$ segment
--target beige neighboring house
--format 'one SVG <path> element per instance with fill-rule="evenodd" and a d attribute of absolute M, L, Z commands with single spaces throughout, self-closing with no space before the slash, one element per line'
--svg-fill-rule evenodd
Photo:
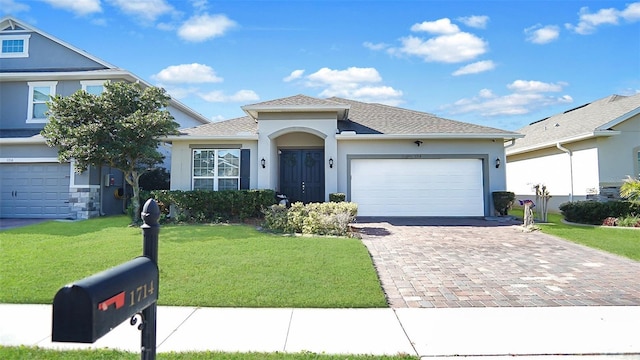
<path fill-rule="evenodd" d="M 303 95 L 289 97 L 243 106 L 246 116 L 183 130 L 181 135 L 169 138 L 172 143 L 171 188 L 177 190 L 272 189 L 287 195 L 292 202 L 327 202 L 331 193 L 345 193 L 347 200 L 358 203 L 358 216 L 494 216 L 491 192 L 506 189 L 504 143 L 522 136 L 516 133 L 442 118 L 426 113 L 374 103 L 367 103 L 341 98 L 320 99 Z"/>
<path fill-rule="evenodd" d="M 533 123 L 519 130 L 526 137 L 515 140 L 515 144 L 506 147 L 507 165 L 507 189 L 515 193 L 519 199 L 534 197 L 532 187 L 536 184 L 545 184 L 553 197 L 549 204 L 549 210 L 557 210 L 559 205 L 564 202 L 591 199 L 605 200 L 619 198 L 619 187 L 627 176 L 638 177 L 640 173 L 640 93 L 632 96 L 612 95 Z"/>

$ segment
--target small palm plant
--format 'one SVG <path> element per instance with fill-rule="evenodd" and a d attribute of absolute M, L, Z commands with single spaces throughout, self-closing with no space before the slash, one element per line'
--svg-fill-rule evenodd
<path fill-rule="evenodd" d="M 634 202 L 640 202 L 640 179 L 635 179 L 629 176 L 624 181 L 620 189 L 620 196 Z"/>

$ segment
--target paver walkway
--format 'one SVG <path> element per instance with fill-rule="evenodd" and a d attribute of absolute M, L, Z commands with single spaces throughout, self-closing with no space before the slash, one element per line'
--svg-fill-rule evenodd
<path fill-rule="evenodd" d="M 362 235 L 362 240 L 371 254 L 389 303 L 392 308 L 504 307 L 623 305 L 640 305 L 640 262 L 635 261 L 579 245 L 539 232 L 526 232 L 516 223 L 471 219 L 400 218 L 393 219 L 359 218 L 355 226 Z"/>

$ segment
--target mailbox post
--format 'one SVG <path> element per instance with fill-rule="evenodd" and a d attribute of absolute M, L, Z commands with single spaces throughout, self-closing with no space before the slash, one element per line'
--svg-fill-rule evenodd
<path fill-rule="evenodd" d="M 141 215 L 144 223 L 141 227 L 143 234 L 143 255 L 147 257 L 156 264 L 158 260 L 158 237 L 160 228 L 158 223 L 160 212 L 158 205 L 153 199 L 149 199 L 144 205 Z M 142 329 L 141 336 L 141 360 L 155 360 L 156 356 L 156 325 L 157 303 L 155 302 L 143 310 L 143 319 L 147 322 Z"/>
<path fill-rule="evenodd" d="M 92 343 L 109 332 L 129 317 L 133 326 L 137 322 L 136 316 L 141 316 L 142 324 L 138 327 L 141 331 L 141 360 L 156 360 L 156 322 L 159 275 L 157 264 L 158 257 L 159 207 L 153 199 L 149 199 L 143 207 L 142 216 L 144 223 L 141 228 L 143 233 L 143 255 L 128 262 L 65 286 L 56 293 L 53 303 L 52 341 Z"/>

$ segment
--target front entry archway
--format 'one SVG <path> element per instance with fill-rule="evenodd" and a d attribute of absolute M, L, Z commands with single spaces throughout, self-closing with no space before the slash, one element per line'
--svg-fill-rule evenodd
<path fill-rule="evenodd" d="M 280 192 L 286 195 L 292 203 L 297 202 L 309 203 L 312 202 L 324 202 L 325 198 L 325 188 L 324 183 L 325 179 L 324 168 L 324 149 L 284 149 L 280 151 Z"/>

